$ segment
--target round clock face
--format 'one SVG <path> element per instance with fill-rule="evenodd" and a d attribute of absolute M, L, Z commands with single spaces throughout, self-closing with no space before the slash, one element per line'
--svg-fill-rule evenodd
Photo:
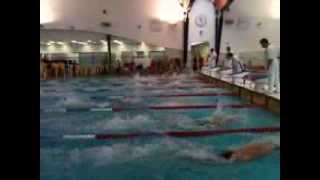
<path fill-rule="evenodd" d="M 199 15 L 197 16 L 196 16 L 195 20 L 195 24 L 199 27 L 203 27 L 207 25 L 207 19 L 205 15 Z"/>

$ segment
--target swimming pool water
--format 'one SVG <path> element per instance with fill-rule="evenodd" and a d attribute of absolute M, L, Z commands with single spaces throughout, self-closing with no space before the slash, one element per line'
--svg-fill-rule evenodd
<path fill-rule="evenodd" d="M 40 176 L 42 180 L 89 180 L 104 180 L 108 179 L 117 180 L 139 179 L 162 180 L 183 180 L 187 179 L 198 180 L 213 179 L 248 180 L 252 179 L 267 180 L 273 180 L 280 179 L 280 151 L 275 151 L 270 155 L 249 162 L 235 163 L 222 163 L 217 154 L 226 149 L 237 147 L 255 140 L 261 139 L 275 134 L 239 134 L 190 138 L 154 138 L 118 139 L 101 141 L 85 139 L 63 139 L 62 136 L 68 134 L 124 133 L 134 132 L 199 130 L 208 128 L 197 124 L 218 115 L 236 117 L 236 120 L 218 128 L 239 128 L 269 126 L 280 126 L 280 117 L 260 108 L 226 109 L 198 109 L 176 110 L 143 110 L 115 112 L 40 112 Z M 132 78 L 118 77 L 102 77 L 79 78 L 67 80 L 40 81 L 40 99 L 41 109 L 97 107 L 143 107 L 151 105 L 229 104 L 241 104 L 245 102 L 238 97 L 228 96 L 196 97 L 169 97 L 161 98 L 149 96 L 163 94 L 206 93 L 220 93 L 229 91 L 218 88 L 202 88 L 206 84 L 187 75 L 172 78 L 158 77 L 137 77 Z M 206 161 L 209 156 L 212 161 Z"/>

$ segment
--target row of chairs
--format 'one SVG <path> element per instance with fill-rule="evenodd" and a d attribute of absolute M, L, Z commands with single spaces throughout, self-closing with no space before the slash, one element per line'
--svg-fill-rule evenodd
<path fill-rule="evenodd" d="M 167 59 L 157 60 L 151 60 L 150 65 L 146 67 L 141 64 L 137 64 L 133 61 L 129 63 L 125 63 L 122 65 L 118 64 L 116 68 L 116 73 L 121 74 L 133 74 L 137 73 L 144 74 L 148 75 L 149 74 L 153 75 L 160 74 L 181 73 L 183 69 L 181 60 L 178 58 L 172 58 L 168 60 Z"/>
<path fill-rule="evenodd" d="M 106 74 L 110 72 L 106 66 L 97 64 L 97 65 L 90 67 L 84 67 L 77 63 L 73 61 L 61 60 L 45 60 L 41 59 L 40 62 L 40 79 L 44 80 L 51 79 L 55 79 L 68 77 L 89 76 L 95 75 Z M 177 58 L 170 58 L 172 59 L 151 60 L 149 67 L 144 68 L 142 64 L 135 64 L 134 62 L 126 63 L 122 65 L 119 63 L 114 67 L 115 73 L 121 75 L 125 75 L 138 73 L 145 74 L 161 74 L 180 73 L 183 71 L 183 67 L 181 59 Z"/>
<path fill-rule="evenodd" d="M 47 61 L 43 60 L 41 61 L 40 62 L 40 79 L 45 80 L 50 79 L 54 79 L 70 77 L 84 76 L 97 75 L 102 74 L 106 74 L 108 71 L 106 67 L 102 65 L 97 65 L 94 67 L 81 67 L 78 63 L 70 61 L 63 60 Z"/>

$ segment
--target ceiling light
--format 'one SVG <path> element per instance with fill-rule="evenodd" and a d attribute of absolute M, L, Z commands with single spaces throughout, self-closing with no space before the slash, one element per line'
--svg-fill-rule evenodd
<path fill-rule="evenodd" d="M 124 43 L 118 40 L 113 40 L 113 42 L 121 45 L 122 44 Z"/>

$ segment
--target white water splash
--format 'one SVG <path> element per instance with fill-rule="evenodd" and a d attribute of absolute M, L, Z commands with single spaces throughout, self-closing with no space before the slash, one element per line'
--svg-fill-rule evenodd
<path fill-rule="evenodd" d="M 140 159 L 145 158 L 164 156 L 169 158 L 191 160 L 199 162 L 222 163 L 226 162 L 216 154 L 212 146 L 208 146 L 196 144 L 191 143 L 187 141 L 179 141 L 168 138 L 162 140 L 153 142 L 146 144 L 135 145 L 127 143 L 121 143 L 115 144 L 108 146 L 103 146 L 87 148 L 82 150 L 77 148 L 68 152 L 71 163 L 76 163 L 76 164 L 84 162 L 88 163 L 88 162 L 95 166 L 102 166 L 107 165 L 113 163 L 123 163 Z"/>
<path fill-rule="evenodd" d="M 88 130 L 91 130 L 95 132 L 97 131 L 124 130 L 132 129 L 137 130 L 149 130 L 154 126 L 156 122 L 150 117 L 146 115 L 138 115 L 133 117 L 126 116 L 128 117 L 118 116 L 111 118 L 113 119 L 107 120 L 103 120 L 96 123 L 87 127 Z"/>
<path fill-rule="evenodd" d="M 82 150 L 76 149 L 69 152 L 69 155 L 71 162 L 75 163 L 88 162 L 92 163 L 92 165 L 97 166 L 101 166 L 106 165 L 112 163 L 122 163 L 140 158 L 145 157 L 152 153 L 152 152 L 156 147 L 158 145 L 150 144 L 143 145 L 139 146 L 122 143 L 120 144 L 115 144 L 110 146 L 106 146 L 89 148 Z"/>
<path fill-rule="evenodd" d="M 86 107 L 92 107 L 94 104 L 92 102 L 88 102 L 88 100 L 82 99 L 78 96 L 72 93 L 70 93 L 66 95 L 62 103 L 65 107 L 71 108 Z"/>

